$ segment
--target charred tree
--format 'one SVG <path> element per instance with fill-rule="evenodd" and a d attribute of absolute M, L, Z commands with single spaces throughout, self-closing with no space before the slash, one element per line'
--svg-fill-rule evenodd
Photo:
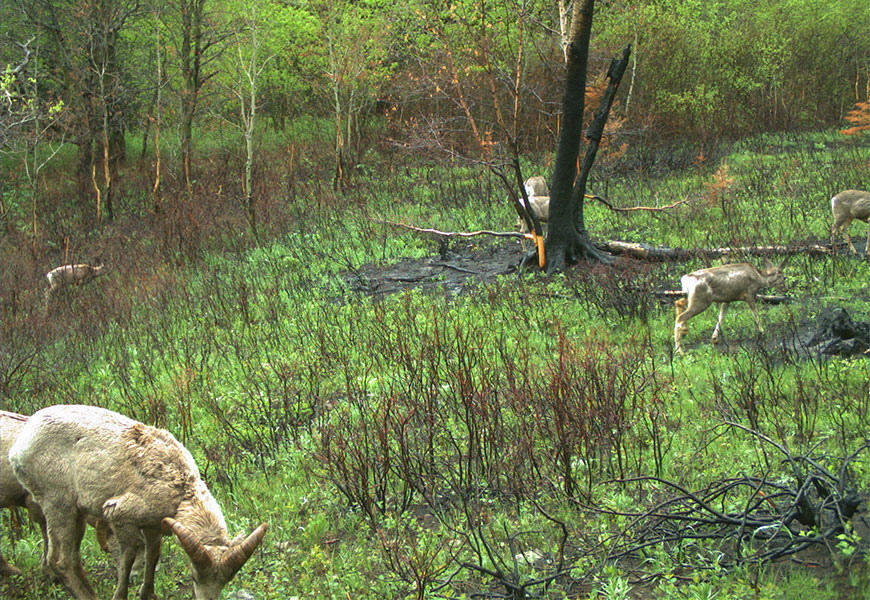
<path fill-rule="evenodd" d="M 609 256 L 598 251 L 585 228 L 583 206 L 586 184 L 618 85 L 628 61 L 630 48 L 626 48 L 621 59 L 612 61 L 608 75 L 610 81 L 599 108 L 586 136 L 590 141 L 579 178 L 577 171 L 584 108 L 589 48 L 595 0 L 584 0 L 575 4 L 571 36 L 567 49 L 567 71 L 562 113 L 563 117 L 554 170 L 552 178 L 549 228 L 545 244 L 546 272 L 551 273 L 584 259 L 611 261 Z"/>

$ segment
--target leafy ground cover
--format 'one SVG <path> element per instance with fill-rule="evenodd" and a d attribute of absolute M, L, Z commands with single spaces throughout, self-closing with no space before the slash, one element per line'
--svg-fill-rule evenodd
<path fill-rule="evenodd" d="M 730 310 L 720 348 L 708 343 L 716 316 L 712 309 L 691 321 L 684 357 L 673 355 L 673 307 L 654 292 L 678 287 L 679 275 L 712 263 L 700 257 L 680 264 L 648 264 L 622 258 L 615 266 L 582 266 L 552 278 L 513 271 L 521 253 L 515 241 L 474 238 L 447 242 L 382 223 L 387 220 L 446 230 L 511 229 L 515 217 L 493 181 L 474 173 L 437 166 L 367 179 L 345 194 L 328 194 L 313 181 L 261 204 L 272 225 L 254 239 L 231 204 L 204 203 L 158 217 L 134 216 L 105 230 L 99 242 L 113 273 L 47 304 L 21 237 L 4 238 L 4 286 L 16 286 L 3 300 L 3 409 L 27 413 L 56 402 L 99 404 L 171 431 L 190 448 L 235 531 L 269 521 L 267 541 L 227 589 L 229 597 L 290 598 L 865 598 L 869 594 L 867 500 L 870 487 L 870 360 L 822 356 L 800 345 L 825 307 L 843 306 L 856 321 L 870 321 L 869 262 L 842 252 L 822 257 L 798 254 L 788 263 L 789 302 L 761 309 L 768 334 L 758 337 L 748 309 Z M 594 205 L 586 213 L 594 237 L 685 248 L 829 242 L 829 198 L 840 189 L 866 187 L 869 150 L 825 132 L 811 135 L 763 136 L 718 149 L 716 155 L 673 170 L 630 151 L 592 188 L 618 206 L 684 204 L 668 212 L 615 213 Z M 3 598 L 66 598 L 37 568 L 42 546 L 37 532 L 7 510 L 3 516 L 2 553 L 26 574 L 0 582 Z M 187 598 L 192 593 L 182 552 L 168 539 L 156 582 L 159 598 Z M 88 533 L 83 548 L 85 566 L 101 597 L 110 595 L 115 571 Z"/>

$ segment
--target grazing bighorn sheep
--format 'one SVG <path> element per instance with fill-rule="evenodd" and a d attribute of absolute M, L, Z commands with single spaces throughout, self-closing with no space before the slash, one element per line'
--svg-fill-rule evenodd
<path fill-rule="evenodd" d="M 676 301 L 676 318 L 674 330 L 675 352 L 682 353 L 680 338 L 685 331 L 687 321 L 707 308 L 715 301 L 721 304 L 719 318 L 711 339 L 712 343 L 718 343 L 720 329 L 730 302 L 745 300 L 753 314 L 759 333 L 764 332 L 755 307 L 755 296 L 761 289 L 772 286 L 783 291 L 786 285 L 783 273 L 784 263 L 776 267 L 765 259 L 762 271 L 750 263 L 729 264 L 700 270 L 684 275 L 681 279 L 682 290 L 688 298 Z"/>
<path fill-rule="evenodd" d="M 30 495 L 20 484 L 12 472 L 8 457 L 9 450 L 21 430 L 27 422 L 28 417 L 15 413 L 0 410 L 0 508 L 26 507 L 31 520 L 37 523 L 41 527 L 44 543 L 46 539 L 46 526 L 42 511 Z M 0 576 L 8 576 L 21 574 L 20 570 L 9 564 L 0 554 Z M 43 545 L 43 565 L 45 562 L 47 544 Z"/>
<path fill-rule="evenodd" d="M 57 405 L 36 412 L 21 431 L 9 452 L 9 460 L 16 477 L 33 496 L 45 515 L 48 533 L 48 563 L 79 600 L 97 600 L 83 570 L 78 552 L 87 515 L 104 519 L 115 535 L 121 551 L 113 600 L 126 600 L 137 540 L 145 539 L 145 564 L 140 596 L 144 600 L 153 596 L 155 570 L 160 551 L 161 532 L 172 531 L 190 558 L 196 600 L 216 600 L 224 586 L 242 566 L 261 542 L 267 527 L 265 522 L 246 538 L 229 540 L 223 512 L 203 481 L 190 452 L 167 431 L 148 426 L 103 408 L 77 405 Z"/>
<path fill-rule="evenodd" d="M 543 176 L 535 176 L 528 179 L 524 182 L 524 187 L 529 203 L 528 207 L 542 224 L 548 222 L 549 212 L 549 199 L 546 181 Z M 529 227 L 524 218 L 520 216 L 517 222 L 517 227 L 521 233 L 529 233 Z M 522 197 L 519 200 L 524 207 L 527 207 Z M 521 240 L 521 245 L 525 248 L 524 240 Z"/>
<path fill-rule="evenodd" d="M 102 261 L 99 264 L 94 266 L 85 263 L 65 265 L 53 269 L 46 274 L 50 287 L 45 294 L 46 298 L 49 298 L 59 289 L 73 285 L 81 285 L 89 282 L 106 271 Z"/>
<path fill-rule="evenodd" d="M 20 432 L 28 420 L 27 416 L 0 410 L 0 508 L 26 507 L 30 519 L 41 527 L 43 542 L 43 552 L 41 563 L 42 568 L 47 568 L 47 535 L 46 522 L 41 509 L 13 474 L 8 457 L 9 450 Z M 120 555 L 118 546 L 106 522 L 89 516 L 87 523 L 94 527 L 99 545 L 106 552 L 111 552 L 117 562 Z M 20 570 L 12 566 L 0 554 L 0 576 L 4 576 L 20 574 Z M 137 562 L 142 556 L 142 544 L 137 545 Z"/>
<path fill-rule="evenodd" d="M 832 197 L 831 205 L 834 221 L 832 228 L 832 244 L 837 231 L 841 232 L 846 239 L 849 247 L 853 253 L 858 254 L 847 231 L 853 220 L 857 219 L 868 223 L 868 234 L 864 252 L 866 256 L 870 256 L 870 192 L 855 190 L 845 190 Z"/>

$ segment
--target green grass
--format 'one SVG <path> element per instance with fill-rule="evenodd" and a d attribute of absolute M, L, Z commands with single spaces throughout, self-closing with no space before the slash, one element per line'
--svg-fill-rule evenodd
<path fill-rule="evenodd" d="M 94 284 L 58 310 L 69 323 L 68 333 L 33 340 L 36 362 L 4 402 L 4 409 L 26 412 L 61 401 L 99 404 L 171 430 L 190 448 L 227 516 L 232 534 L 269 521 L 266 542 L 226 590 L 247 588 L 259 598 L 399 598 L 414 592 L 413 567 L 457 576 L 439 593 L 459 599 L 495 585 L 489 576 L 457 564 L 479 561 L 483 568 L 494 569 L 493 557 L 475 557 L 473 541 L 488 540 L 496 556 L 509 559 L 520 550 L 539 552 L 544 562 L 516 566 L 523 582 L 547 574 L 557 553 L 562 522 L 568 534 L 566 573 L 549 587 L 547 597 L 716 598 L 833 598 L 867 589 L 866 567 L 844 567 L 840 577 L 799 568 L 681 569 L 674 553 L 659 548 L 645 568 L 663 575 L 652 583 L 632 584 L 631 564 L 608 562 L 604 551 L 630 519 L 592 513 L 576 499 L 626 511 L 654 502 L 651 491 L 607 482 L 614 477 L 656 474 L 694 488 L 739 473 L 788 477 L 787 469 L 766 459 L 752 436 L 722 433 L 725 419 L 749 425 L 798 451 L 835 458 L 853 451 L 870 427 L 868 360 L 809 360 L 782 352 L 785 341 L 828 304 L 844 305 L 857 320 L 870 318 L 869 263 L 850 257 L 793 257 L 787 270 L 794 302 L 760 309 L 768 333 L 757 347 L 754 323 L 746 307 L 732 308 L 725 323 L 726 352 L 708 343 L 717 314 L 712 309 L 690 321 L 686 357 L 672 356 L 673 307 L 649 300 L 651 289 L 677 288 L 680 274 L 708 265 L 705 261 L 656 266 L 636 277 L 636 298 L 622 279 L 579 272 L 547 278 L 511 275 L 473 293 L 447 297 L 414 291 L 373 300 L 350 291 L 339 275 L 366 263 L 385 264 L 437 254 L 435 241 L 379 222 L 383 219 L 448 230 L 510 229 L 515 217 L 497 184 L 472 169 L 439 167 L 408 170 L 395 178 L 362 180 L 363 199 L 350 196 L 338 209 L 308 197 L 292 199 L 307 208 L 306 226 L 243 251 L 210 252 L 135 298 L 135 307 L 90 335 L 79 316 L 88 303 L 109 307 L 116 298 Z M 595 206 L 586 211 L 592 235 L 676 247 L 792 243 L 828 237 L 830 195 L 839 188 L 861 187 L 870 151 L 824 132 L 809 136 L 764 136 L 738 143 L 718 163 L 654 176 L 630 172 L 608 182 L 609 199 L 619 206 L 688 203 L 667 212 L 620 215 Z M 441 467 L 434 485 L 442 507 L 464 489 L 484 518 L 478 538 L 468 537 L 468 515 L 425 505 L 423 491 L 404 488 L 395 463 L 403 438 L 374 436 L 383 421 L 393 433 L 406 423 L 414 445 L 423 431 L 432 433 L 429 458 Z M 578 485 L 571 496 L 547 441 L 549 420 L 531 412 L 550 402 L 561 382 L 573 391 L 574 411 L 589 411 L 589 441 L 579 442 L 570 470 Z M 26 527 L 0 540 L 4 555 L 29 574 L 0 584 L 5 598 L 65 597 L 38 572 L 39 535 Z M 348 495 L 325 453 L 336 450 L 328 435 L 348 435 L 346 453 L 363 447 L 374 453 L 367 464 L 371 497 Z M 166 539 L 156 595 L 162 598 L 190 598 L 191 584 L 181 549 Z M 88 533 L 84 550 L 84 563 L 102 598 L 110 593 L 114 572 Z M 525 466 L 519 447 L 535 454 L 539 479 L 524 472 L 521 491 L 499 479 Z M 711 183 L 724 163 L 731 179 L 721 197 L 711 202 Z M 686 560 L 714 564 L 718 549 L 713 544 L 695 547 Z M 852 466 L 866 494 L 870 464 L 865 451 Z M 469 473 L 450 470 L 477 451 L 481 454 Z M 627 307 L 607 304 L 613 290 L 633 298 Z M 585 390 L 590 373 L 600 376 L 601 389 Z M 579 556 L 595 540 L 604 544 L 598 554 Z M 650 447 L 656 439 L 663 444 L 658 461 Z M 528 448 L 512 436 L 529 432 Z M 461 408 L 484 415 L 474 421 Z M 626 421 L 608 421 L 617 411 Z"/>

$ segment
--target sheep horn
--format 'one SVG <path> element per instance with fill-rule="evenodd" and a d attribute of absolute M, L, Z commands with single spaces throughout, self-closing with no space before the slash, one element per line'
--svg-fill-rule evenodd
<path fill-rule="evenodd" d="M 263 538 L 267 529 L 267 523 L 263 523 L 243 541 L 237 545 L 233 546 L 229 551 L 221 560 L 221 564 L 227 568 L 233 573 L 239 570 L 250 557 Z"/>
<path fill-rule="evenodd" d="M 213 563 L 212 558 L 204 546 L 189 528 L 172 518 L 168 517 L 163 519 L 163 524 L 169 527 L 174 534 L 194 565 L 201 567 L 210 567 Z"/>

